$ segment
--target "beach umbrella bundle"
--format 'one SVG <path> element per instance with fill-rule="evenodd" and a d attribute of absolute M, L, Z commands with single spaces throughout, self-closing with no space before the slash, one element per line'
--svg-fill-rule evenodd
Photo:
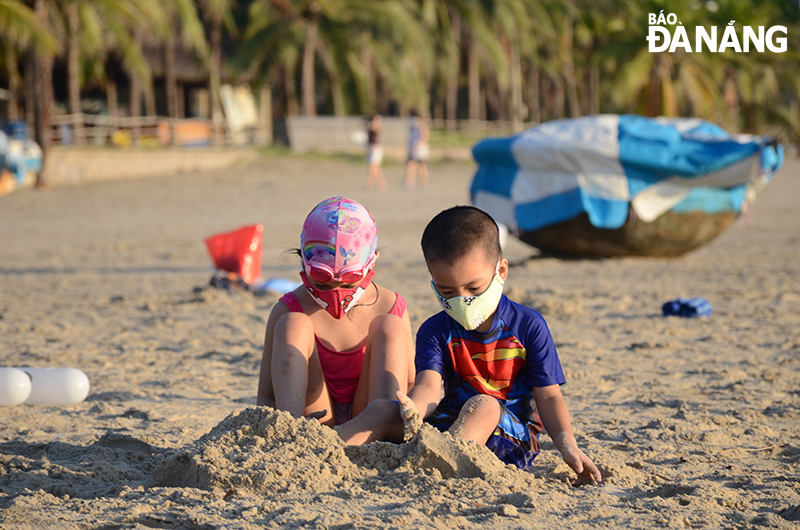
<path fill-rule="evenodd" d="M 545 251 L 583 256 L 678 255 L 705 244 L 724 230 L 753 200 L 783 163 L 783 149 L 767 136 L 731 135 L 714 123 L 692 118 L 649 118 L 632 115 L 599 115 L 547 122 L 516 135 L 482 140 L 473 147 L 473 155 L 479 166 L 471 186 L 472 201 L 523 240 Z"/>

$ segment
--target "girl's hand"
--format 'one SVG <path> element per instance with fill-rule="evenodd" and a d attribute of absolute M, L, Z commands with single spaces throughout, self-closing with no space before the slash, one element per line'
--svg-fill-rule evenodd
<path fill-rule="evenodd" d="M 418 411 L 414 402 L 404 393 L 398 390 L 396 394 L 399 404 L 401 417 L 404 423 L 404 432 L 403 441 L 405 442 L 410 440 L 419 430 L 422 424 L 422 416 Z"/>

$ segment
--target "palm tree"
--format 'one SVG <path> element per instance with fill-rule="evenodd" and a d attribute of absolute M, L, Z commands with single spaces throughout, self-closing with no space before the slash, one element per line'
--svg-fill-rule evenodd
<path fill-rule="evenodd" d="M 21 79 L 18 66 L 20 53 L 29 46 L 33 47 L 37 53 L 51 56 L 57 52 L 59 44 L 44 24 L 40 22 L 32 9 L 19 0 L 0 0 L 0 50 L 2 51 L 3 65 L 8 77 L 9 82 L 7 99 L 8 103 L 8 121 L 14 121 L 20 118 L 18 102 Z"/>
<path fill-rule="evenodd" d="M 270 77 L 270 72 L 283 71 L 288 112 L 291 116 L 295 91 L 294 74 L 296 66 L 300 62 L 303 111 L 307 116 L 317 113 L 316 99 L 315 60 L 318 56 L 327 74 L 335 113 L 342 114 L 347 110 L 343 87 L 351 80 L 355 87 L 355 104 L 364 113 L 375 106 L 375 77 L 379 76 L 395 98 L 407 106 L 418 105 L 422 108 L 428 103 L 423 73 L 430 70 L 431 56 L 426 37 L 410 8 L 401 1 L 375 3 L 369 0 L 332 0 L 290 3 L 279 0 L 260 0 L 250 5 L 248 23 L 235 63 L 239 71 L 254 71 L 262 79 Z"/>
<path fill-rule="evenodd" d="M 176 52 L 175 48 L 177 44 L 175 32 L 177 31 L 183 46 L 196 54 L 204 66 L 208 67 L 211 59 L 205 32 L 196 5 L 190 0 L 168 0 L 162 4 L 162 14 L 164 26 L 156 29 L 156 36 L 161 37 L 164 55 L 165 84 L 167 96 L 167 115 L 173 118 L 177 117 L 177 79 L 175 62 Z M 218 2 L 211 0 L 206 4 L 214 8 L 218 7 Z M 217 92 L 212 91 L 212 105 L 214 105 L 214 96 L 219 94 L 217 85 Z"/>
<path fill-rule="evenodd" d="M 149 68 L 133 34 L 137 27 L 149 22 L 156 25 L 159 21 L 158 6 L 154 0 L 107 0 L 103 2 L 94 2 L 87 0 L 64 0 L 60 5 L 64 22 L 67 53 L 67 71 L 69 111 L 75 116 L 74 135 L 77 142 L 82 140 L 82 131 L 80 90 L 85 83 L 93 79 L 105 85 L 115 95 L 108 97 L 110 110 L 116 108 L 116 87 L 113 80 L 108 80 L 104 66 L 110 54 L 121 56 L 123 67 L 136 73 L 138 78 L 150 79 Z"/>
<path fill-rule="evenodd" d="M 201 16 L 209 23 L 210 43 L 208 62 L 210 96 L 210 108 L 212 117 L 218 114 L 218 109 L 220 102 L 222 38 L 223 25 L 230 36 L 236 36 L 237 30 L 231 11 L 233 0 L 201 0 Z"/>

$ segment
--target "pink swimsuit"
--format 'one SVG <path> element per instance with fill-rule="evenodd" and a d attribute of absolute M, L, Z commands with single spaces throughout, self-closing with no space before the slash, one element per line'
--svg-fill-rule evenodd
<path fill-rule="evenodd" d="M 325 380 L 332 399 L 335 403 L 346 404 L 351 403 L 354 398 L 362 369 L 363 361 L 366 349 L 366 344 L 360 348 L 346 352 L 341 352 L 330 349 L 321 342 L 319 338 L 315 335 L 316 344 Z M 294 292 L 289 292 L 279 299 L 288 307 L 290 311 L 303 313 L 302 307 Z M 396 300 L 389 313 L 402 317 L 406 311 L 407 303 L 401 295 L 396 293 Z"/>

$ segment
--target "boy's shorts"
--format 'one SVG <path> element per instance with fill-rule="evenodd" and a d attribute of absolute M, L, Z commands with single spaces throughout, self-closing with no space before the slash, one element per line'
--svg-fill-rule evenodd
<path fill-rule="evenodd" d="M 533 461 L 540 451 L 538 436 L 532 430 L 532 424 L 523 422 L 513 412 L 509 411 L 504 402 L 497 400 L 501 408 L 500 420 L 493 433 L 486 442 L 486 446 L 504 463 L 514 465 L 520 469 L 527 470 L 532 465 Z M 425 418 L 426 422 L 441 431 L 447 431 L 453 424 L 458 417 L 460 410 L 454 410 L 450 407 L 443 407 L 439 406 L 432 414 Z"/>

